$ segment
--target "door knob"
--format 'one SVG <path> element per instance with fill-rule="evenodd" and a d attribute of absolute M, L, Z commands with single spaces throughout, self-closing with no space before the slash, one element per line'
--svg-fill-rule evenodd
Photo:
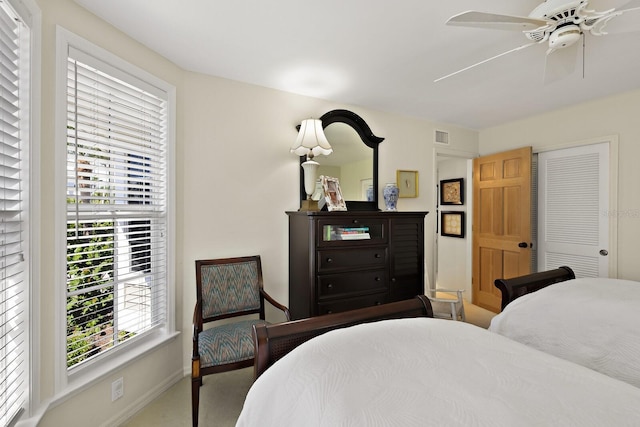
<path fill-rule="evenodd" d="M 528 246 L 529 245 L 525 242 L 520 242 L 518 245 L 518 247 L 523 248 L 527 248 Z"/>
<path fill-rule="evenodd" d="M 603 249 L 599 251 L 599 254 L 602 256 L 606 256 L 608 255 L 608 251 L 604 249 Z"/>

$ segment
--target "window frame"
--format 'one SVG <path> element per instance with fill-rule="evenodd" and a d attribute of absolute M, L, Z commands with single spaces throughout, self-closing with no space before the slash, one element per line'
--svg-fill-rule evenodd
<path fill-rule="evenodd" d="M 72 395 L 88 387 L 90 383 L 109 374 L 109 373 L 138 358 L 177 335 L 175 328 L 175 180 L 175 109 L 176 100 L 175 87 L 153 75 L 57 25 L 56 30 L 56 97 L 55 120 L 56 133 L 55 160 L 55 222 L 56 226 L 55 239 L 56 254 L 55 261 L 55 387 L 57 394 Z M 77 49 L 95 58 L 113 68 L 113 72 L 132 76 L 161 91 L 166 95 L 167 105 L 167 141 L 166 162 L 167 166 L 166 189 L 166 221 L 167 225 L 166 248 L 166 320 L 164 325 L 130 342 L 125 342 L 88 362 L 67 370 L 66 327 L 66 289 L 67 205 L 66 201 L 67 163 L 67 97 L 66 93 L 67 81 L 67 62 L 69 48 Z"/>

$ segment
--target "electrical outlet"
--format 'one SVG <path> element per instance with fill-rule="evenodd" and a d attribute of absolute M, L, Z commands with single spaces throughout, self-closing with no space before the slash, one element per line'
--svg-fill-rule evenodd
<path fill-rule="evenodd" d="M 116 380 L 112 382 L 111 392 L 112 396 L 112 402 L 124 396 L 124 389 L 123 378 L 121 377 Z"/>

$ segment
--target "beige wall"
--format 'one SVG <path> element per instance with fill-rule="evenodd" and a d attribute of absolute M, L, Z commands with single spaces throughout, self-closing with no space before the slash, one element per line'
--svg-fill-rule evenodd
<path fill-rule="evenodd" d="M 289 149 L 296 136 L 295 126 L 305 118 L 319 116 L 335 108 L 349 108 L 365 119 L 375 134 L 386 139 L 379 146 L 379 183 L 395 182 L 397 169 L 419 170 L 420 194 L 417 199 L 399 199 L 398 210 L 428 210 L 426 230 L 427 270 L 431 272 L 434 218 L 432 166 L 434 123 L 291 94 L 194 73 L 185 73 L 184 98 L 190 101 L 184 105 L 184 139 L 185 143 L 184 178 L 178 189 L 182 196 L 184 249 L 180 261 L 183 265 L 184 302 L 183 321 L 185 326 L 190 323 L 195 296 L 193 285 L 195 278 L 194 261 L 198 259 L 255 254 L 262 256 L 265 289 L 284 304 L 288 301 L 288 223 L 285 211 L 299 209 L 299 158 L 289 153 Z M 477 132 L 451 127 L 460 150 L 477 150 Z M 184 333 L 184 364 L 188 368 L 190 336 Z M 384 206 L 379 188 L 380 207 Z"/>
<path fill-rule="evenodd" d="M 483 155 L 518 147 L 532 145 L 534 149 L 591 140 L 604 136 L 617 135 L 619 139 L 618 198 L 617 212 L 613 212 L 618 222 L 618 278 L 640 280 L 640 264 L 638 260 L 637 240 L 640 236 L 640 192 L 637 187 L 640 182 L 640 170 L 638 163 L 640 156 L 640 90 L 615 96 L 555 111 L 481 131 L 480 136 L 480 150 Z"/>
<path fill-rule="evenodd" d="M 41 209 L 48 213 L 54 208 L 54 159 L 55 27 L 59 25 L 177 87 L 177 127 L 176 174 L 177 182 L 176 267 L 176 327 L 183 335 L 72 396 L 54 396 L 55 369 L 51 355 L 55 352 L 54 305 L 45 302 L 55 300 L 54 283 L 48 279 L 35 285 L 40 299 L 40 339 L 36 346 L 41 357 L 39 380 L 41 411 L 46 411 L 39 426 L 84 426 L 89 416 L 94 425 L 108 425 L 129 414 L 190 370 L 192 309 L 195 301 L 195 259 L 257 254 L 262 256 L 266 289 L 285 304 L 288 298 L 288 233 L 286 211 L 299 208 L 299 159 L 288 152 L 296 136 L 295 125 L 305 118 L 316 117 L 335 108 L 349 108 L 366 120 L 375 134 L 386 138 L 380 146 L 379 183 L 395 181 L 396 169 L 419 170 L 420 196 L 415 199 L 400 199 L 399 210 L 432 210 L 426 221 L 427 270 L 431 271 L 434 223 L 433 149 L 433 135 L 436 127 L 450 132 L 453 148 L 470 151 L 478 150 L 478 132 L 291 94 L 185 71 L 152 52 L 86 11 L 71 0 L 37 0 L 42 12 L 42 126 Z M 55 269 L 50 255 L 54 250 L 54 217 L 42 214 L 41 278 L 54 278 Z M 111 381 L 123 376 L 125 384 L 125 397 L 111 404 Z"/>

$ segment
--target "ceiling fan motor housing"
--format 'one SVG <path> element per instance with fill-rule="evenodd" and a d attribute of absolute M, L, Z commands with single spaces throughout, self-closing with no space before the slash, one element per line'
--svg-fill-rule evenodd
<path fill-rule="evenodd" d="M 576 25 L 569 25 L 556 29 L 549 37 L 549 48 L 554 49 L 559 49 L 567 47 L 575 43 L 580 40 L 581 32 L 580 28 Z"/>

